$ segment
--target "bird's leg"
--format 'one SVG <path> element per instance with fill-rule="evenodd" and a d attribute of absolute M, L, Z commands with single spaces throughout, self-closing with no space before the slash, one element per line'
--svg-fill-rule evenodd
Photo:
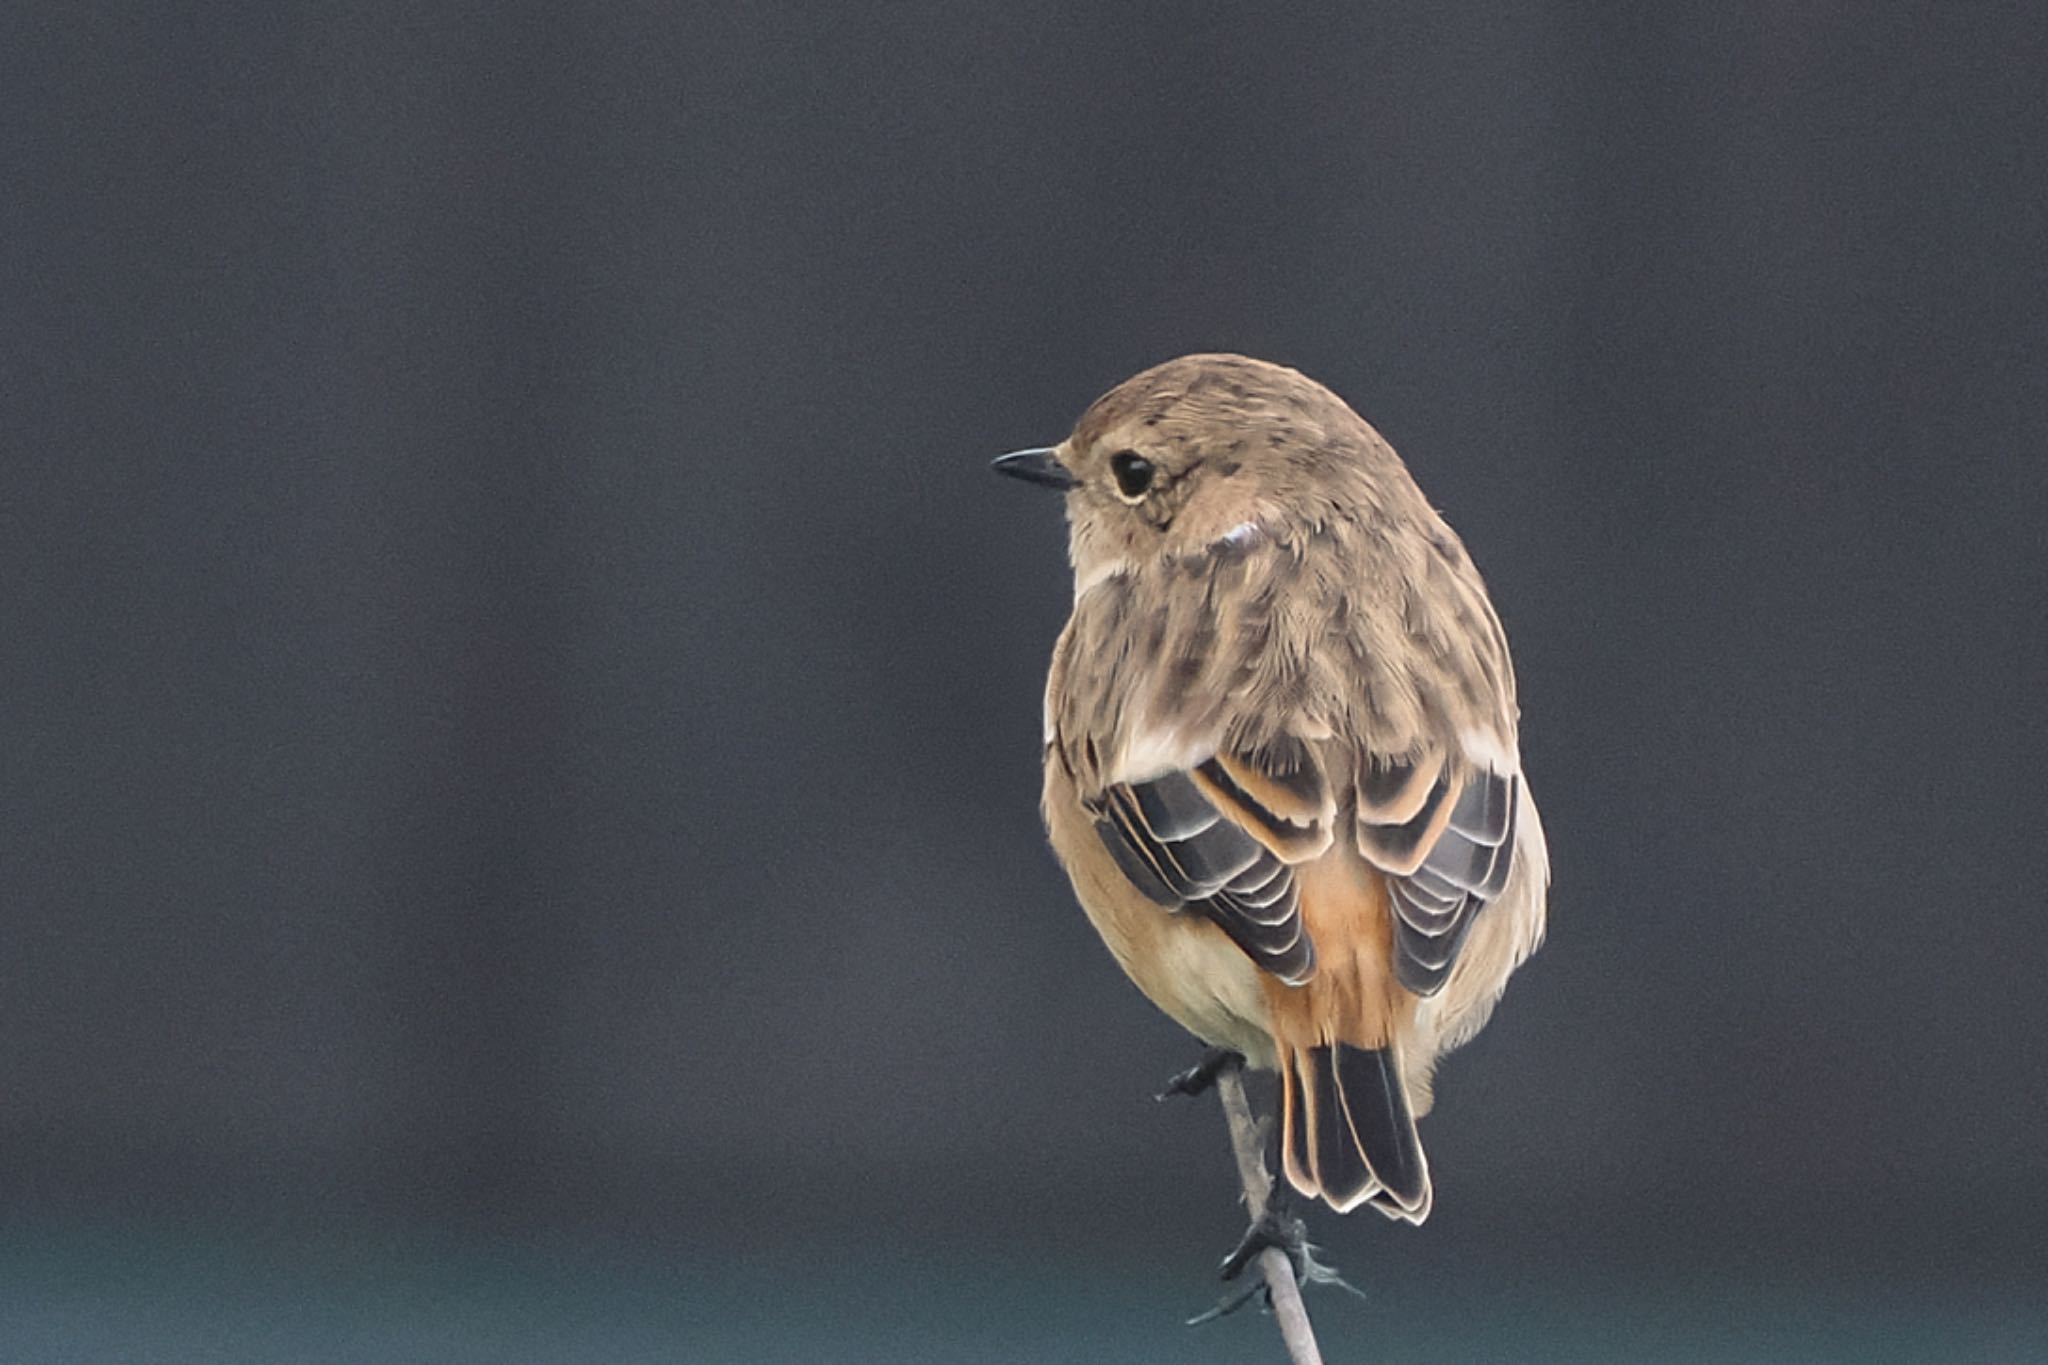
<path fill-rule="evenodd" d="M 1196 1065 L 1172 1076 L 1154 1099 L 1162 1101 L 1174 1096 L 1199 1096 L 1213 1087 L 1218 1077 L 1228 1068 L 1242 1065 L 1244 1060 L 1241 1054 L 1226 1048 L 1210 1047 L 1205 1049 L 1201 1059 Z"/>

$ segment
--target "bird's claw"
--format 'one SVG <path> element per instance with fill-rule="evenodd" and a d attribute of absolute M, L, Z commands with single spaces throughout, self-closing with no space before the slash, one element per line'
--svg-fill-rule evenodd
<path fill-rule="evenodd" d="M 1226 1281 L 1237 1279 L 1265 1249 L 1278 1249 L 1287 1256 L 1297 1283 L 1305 1289 L 1309 1284 L 1331 1284 L 1364 1299 L 1365 1293 L 1343 1279 L 1334 1268 L 1316 1259 L 1307 1238 L 1303 1221 L 1289 1210 L 1278 1187 L 1271 1193 L 1265 1212 L 1248 1227 L 1243 1237 L 1219 1265 L 1219 1276 Z M 1217 1304 L 1187 1322 L 1191 1327 L 1229 1316 L 1257 1298 L 1268 1312 L 1271 1308 L 1271 1289 L 1262 1274 L 1220 1299 Z"/>
<path fill-rule="evenodd" d="M 1187 1320 L 1186 1325 L 1191 1327 L 1203 1325 L 1233 1314 L 1255 1298 L 1263 1298 L 1263 1307 L 1270 1312 L 1270 1289 L 1261 1278 L 1226 1296 L 1209 1309 Z"/>
<path fill-rule="evenodd" d="M 1294 1269 L 1298 1282 L 1308 1282 L 1311 1268 L 1316 1266 L 1310 1254 L 1303 1221 L 1273 1200 L 1259 1217 L 1252 1222 L 1236 1245 L 1219 1264 L 1219 1277 L 1226 1281 L 1235 1279 L 1255 1257 L 1268 1248 L 1277 1249 L 1286 1254 Z"/>
<path fill-rule="evenodd" d="M 1175 1096 L 1199 1096 L 1212 1088 L 1224 1071 L 1243 1063 L 1243 1057 L 1235 1051 L 1218 1047 L 1210 1047 L 1205 1050 L 1200 1061 L 1196 1065 L 1176 1074 L 1169 1079 L 1162 1090 L 1154 1097 L 1156 1101 L 1164 1101 Z"/>
<path fill-rule="evenodd" d="M 1226 1281 L 1236 1280 L 1266 1248 L 1278 1249 L 1287 1255 L 1299 1283 L 1307 1283 L 1311 1276 L 1327 1272 L 1311 1259 L 1302 1220 L 1284 1209 L 1275 1198 L 1219 1265 L 1219 1276 Z M 1206 1311 L 1188 1320 L 1188 1325 L 1197 1326 L 1233 1314 L 1257 1298 L 1267 1312 L 1271 1310 L 1271 1288 L 1263 1274 L 1254 1276 Z"/>

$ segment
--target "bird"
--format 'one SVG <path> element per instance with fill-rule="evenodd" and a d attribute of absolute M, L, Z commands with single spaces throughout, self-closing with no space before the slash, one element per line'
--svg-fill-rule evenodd
<path fill-rule="evenodd" d="M 1179 1088 L 1197 1089 L 1221 1061 L 1277 1072 L 1280 1168 L 1292 1189 L 1343 1214 L 1362 1206 L 1419 1226 L 1432 1211 L 1434 1182 L 1415 1122 L 1431 1110 L 1436 1062 L 1485 1026 L 1509 978 L 1544 938 L 1550 872 L 1545 836 L 1520 758 L 1516 683 L 1505 634 L 1474 562 L 1386 440 L 1333 391 L 1293 369 L 1235 354 L 1190 354 L 1129 377 L 1090 405 L 1063 442 L 999 456 L 994 470 L 1064 494 L 1074 583 L 1071 614 L 1052 652 L 1044 703 L 1043 817 L 1050 843 L 1092 925 L 1138 990 L 1210 1048 L 1207 1064 L 1178 1077 Z"/>

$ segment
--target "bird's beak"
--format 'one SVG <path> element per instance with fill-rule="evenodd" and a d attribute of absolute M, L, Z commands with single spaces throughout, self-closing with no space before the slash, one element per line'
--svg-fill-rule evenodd
<path fill-rule="evenodd" d="M 1019 450 L 999 457 L 992 462 L 991 468 L 996 472 L 1062 491 L 1073 489 L 1079 481 L 1056 459 L 1054 447 Z"/>

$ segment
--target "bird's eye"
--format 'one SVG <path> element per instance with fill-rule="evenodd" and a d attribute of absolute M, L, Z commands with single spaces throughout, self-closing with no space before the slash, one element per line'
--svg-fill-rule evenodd
<path fill-rule="evenodd" d="M 1132 451 L 1125 450 L 1112 456 L 1109 463 L 1120 492 L 1124 498 L 1135 501 L 1148 491 L 1154 481 L 1155 469 L 1152 463 Z"/>

